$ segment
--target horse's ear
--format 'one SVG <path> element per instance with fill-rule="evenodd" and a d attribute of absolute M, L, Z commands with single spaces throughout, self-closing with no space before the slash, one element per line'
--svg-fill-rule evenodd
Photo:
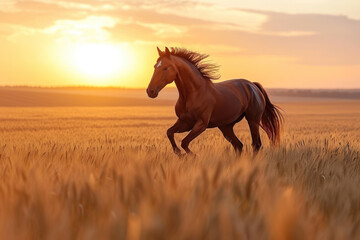
<path fill-rule="evenodd" d="M 168 48 L 169 47 L 165 47 L 165 55 L 170 56 L 170 52 Z"/>
<path fill-rule="evenodd" d="M 157 49 L 159 56 L 165 55 L 164 54 L 159 48 L 158 46 Z"/>

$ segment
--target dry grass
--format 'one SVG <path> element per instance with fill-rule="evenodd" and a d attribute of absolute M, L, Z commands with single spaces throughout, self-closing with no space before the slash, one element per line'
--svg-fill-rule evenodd
<path fill-rule="evenodd" d="M 244 153 L 239 159 L 217 129 L 209 130 L 189 145 L 198 156 L 179 159 L 172 152 L 165 133 L 174 120 L 173 107 L 142 108 L 0 108 L 0 239 L 218 239 L 360 239 L 360 233 L 360 117 L 359 102 L 354 103 L 290 104 L 282 105 L 288 113 L 282 144 L 277 148 L 270 148 L 268 141 L 262 133 L 264 148 L 255 158 L 250 151 L 250 134 L 244 121 L 235 130 L 246 146 Z"/>

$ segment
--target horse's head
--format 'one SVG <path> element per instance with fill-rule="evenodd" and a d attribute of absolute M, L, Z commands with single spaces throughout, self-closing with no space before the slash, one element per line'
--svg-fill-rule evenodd
<path fill-rule="evenodd" d="M 176 79 L 177 75 L 177 69 L 171 58 L 173 58 L 172 57 L 168 48 L 166 47 L 164 52 L 162 52 L 158 47 L 157 49 L 159 54 L 159 58 L 154 66 L 154 72 L 151 80 L 147 89 L 147 93 L 149 97 L 153 98 L 157 97 L 159 92 L 168 84 L 173 82 Z"/>

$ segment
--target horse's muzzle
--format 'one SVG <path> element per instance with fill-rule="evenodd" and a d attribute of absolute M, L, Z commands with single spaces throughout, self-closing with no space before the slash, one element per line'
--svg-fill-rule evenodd
<path fill-rule="evenodd" d="M 158 91 L 157 91 L 153 89 L 150 90 L 148 87 L 147 90 L 146 90 L 149 97 L 152 98 L 156 98 L 158 95 Z"/>

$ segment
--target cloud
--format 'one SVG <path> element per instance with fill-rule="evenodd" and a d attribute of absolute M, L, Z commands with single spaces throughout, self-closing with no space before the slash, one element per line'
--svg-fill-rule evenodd
<path fill-rule="evenodd" d="M 199 19 L 195 19 L 187 17 L 164 13 L 160 13 L 150 9 L 138 8 L 134 8 L 133 6 L 129 6 L 129 8 L 123 9 L 119 9 L 112 11 L 107 11 L 106 14 L 120 20 L 115 27 L 106 29 L 112 34 L 113 40 L 118 41 L 159 41 L 157 40 L 170 41 L 173 39 L 182 39 L 187 33 L 189 28 L 193 28 L 194 26 L 205 27 L 213 26 L 217 24 L 215 21 L 211 22 Z"/>
<path fill-rule="evenodd" d="M 38 2 L 36 1 L 19 1 L 12 6 L 14 10 L 8 11 L 0 11 L 0 22 L 4 24 L 22 26 L 22 27 L 35 28 L 39 29 L 52 26 L 57 20 L 64 19 L 80 19 L 86 17 L 86 13 L 82 13 L 73 9 L 66 9 L 56 4 Z"/>
<path fill-rule="evenodd" d="M 248 55 L 272 55 L 281 56 L 293 59 L 302 64 L 333 65 L 352 65 L 360 63 L 360 49 L 359 45 L 360 35 L 360 21 L 343 16 L 315 14 L 289 14 L 265 11 L 259 11 L 246 9 L 228 8 L 219 7 L 213 4 L 208 4 L 188 2 L 183 3 L 179 2 L 171 3 L 162 3 L 161 7 L 155 4 L 137 8 L 130 6 L 128 11 L 118 12 L 120 16 L 129 19 L 137 31 L 137 40 L 147 40 L 150 36 L 156 40 L 160 38 L 164 41 L 170 43 L 179 43 L 183 45 L 218 45 L 231 47 L 235 49 L 242 49 L 241 53 Z M 120 35 L 117 31 L 121 29 L 122 39 L 126 39 L 126 27 L 120 27 L 121 23 L 116 28 L 108 30 L 116 37 Z M 161 26 L 167 26 L 171 29 L 181 29 L 184 25 L 186 30 L 175 33 L 169 32 L 161 36 Z M 145 36 L 141 39 L 140 29 L 144 30 Z M 134 34 L 134 29 L 128 31 Z"/>
<path fill-rule="evenodd" d="M 58 36 L 58 41 L 71 42 L 101 41 L 105 41 L 109 39 L 109 33 L 104 29 L 107 28 L 114 27 L 117 21 L 110 17 L 100 16 L 91 16 L 87 18 L 80 20 L 60 20 L 56 21 L 55 25 L 51 27 L 47 28 L 42 31 L 43 33 L 52 35 L 56 34 Z"/>
<path fill-rule="evenodd" d="M 92 40 L 103 41 L 111 40 L 116 41 L 138 42 L 161 41 L 169 45 L 173 44 L 207 46 L 219 46 L 219 53 L 228 54 L 234 49 L 233 55 L 271 55 L 293 59 L 302 64 L 333 65 L 349 65 L 360 64 L 360 21 L 343 16 L 314 14 L 290 14 L 275 12 L 223 7 L 221 5 L 186 1 L 167 1 L 163 0 L 145 1 L 89 0 L 37 0 L 29 1 L 21 0 L 13 4 L 13 10 L 0 10 L 0 34 L 9 31 L 9 26 L 20 26 L 15 31 L 22 31 L 27 34 L 45 33 L 69 41 L 88 41 Z"/>
<path fill-rule="evenodd" d="M 257 44 L 259 47 L 253 48 L 249 48 L 249 52 L 256 54 L 262 53 L 267 54 L 294 56 L 298 58 L 300 63 L 307 64 L 360 64 L 360 20 L 351 19 L 345 16 L 341 16 L 314 14 L 290 14 L 249 10 L 249 11 L 263 14 L 267 16 L 267 21 L 263 23 L 260 33 L 255 34 L 238 32 L 233 35 L 243 39 L 248 39 L 246 44 L 251 45 L 250 41 Z M 303 34 L 286 34 L 286 33 L 298 32 Z"/>
<path fill-rule="evenodd" d="M 122 23 L 110 28 L 104 28 L 111 34 L 111 38 L 116 41 L 133 42 L 135 42 L 139 40 L 146 41 L 152 41 L 156 38 L 153 30 L 147 27 L 134 23 L 129 22 L 131 23 Z"/>
<path fill-rule="evenodd" d="M 187 31 L 187 27 L 183 26 L 179 26 L 170 24 L 164 24 L 158 23 L 154 24 L 148 23 L 140 23 L 138 24 L 151 29 L 152 29 L 154 33 L 154 35 L 160 38 L 175 37 L 183 37 L 184 35 Z"/>
<path fill-rule="evenodd" d="M 246 31 L 252 32 L 257 31 L 262 24 L 266 21 L 266 15 L 259 13 L 230 8 L 223 7 L 220 5 L 202 3 L 194 2 L 183 2 L 181 3 L 173 4 L 169 6 L 164 6 L 161 8 L 153 9 L 159 13 L 163 13 L 190 18 L 192 19 L 201 20 L 205 21 L 209 23 L 213 22 L 222 27 L 223 28 L 227 28 Z"/>

